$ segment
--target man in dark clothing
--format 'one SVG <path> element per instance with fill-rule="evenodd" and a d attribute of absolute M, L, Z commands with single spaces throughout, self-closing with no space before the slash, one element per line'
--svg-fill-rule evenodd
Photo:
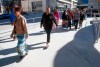
<path fill-rule="evenodd" d="M 52 29 L 53 23 L 53 21 L 56 25 L 57 28 L 57 25 L 56 20 L 53 15 L 50 11 L 50 7 L 48 7 L 47 6 L 46 11 L 47 12 L 43 13 L 41 21 L 41 26 L 40 26 L 42 29 L 42 25 L 43 26 L 46 32 L 47 36 L 47 40 L 46 44 L 48 44 L 43 48 L 48 48 L 50 46 L 48 45 L 50 41 L 50 34 Z"/>
<path fill-rule="evenodd" d="M 80 14 L 80 19 L 79 26 L 81 29 L 83 21 L 85 18 L 83 11 L 81 9 Z"/>

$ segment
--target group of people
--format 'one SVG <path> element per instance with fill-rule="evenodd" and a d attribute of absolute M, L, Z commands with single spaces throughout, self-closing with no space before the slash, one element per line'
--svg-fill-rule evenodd
<path fill-rule="evenodd" d="M 73 25 L 74 26 L 76 31 L 78 27 L 79 24 L 79 28 L 82 28 L 82 24 L 84 19 L 85 19 L 85 14 L 84 10 L 80 10 L 77 8 L 73 9 L 75 10 L 70 10 L 68 7 L 62 14 L 62 28 L 65 29 L 71 29 Z M 53 14 L 55 19 L 57 23 L 58 26 L 59 23 L 60 15 L 58 11 L 56 10 L 58 9 L 54 9 L 52 13 Z"/>
<path fill-rule="evenodd" d="M 13 15 L 14 13 L 15 17 L 15 20 L 11 21 L 14 22 L 13 25 L 14 27 L 10 37 L 14 39 L 17 38 L 18 41 L 17 46 L 16 48 L 19 55 L 21 59 L 27 55 L 28 53 L 27 49 L 26 40 L 28 38 L 28 34 L 27 25 L 26 27 L 27 22 L 25 18 L 25 16 L 24 18 L 21 14 L 21 8 L 17 7 L 14 9 Z M 43 13 L 40 26 L 42 28 L 43 27 L 47 35 L 47 37 L 46 46 L 42 49 L 47 49 L 49 47 L 50 39 L 50 34 L 53 27 L 54 25 L 56 30 L 59 24 L 60 15 L 58 11 L 55 9 L 54 9 L 53 13 L 51 12 L 50 7 L 47 7 L 45 12 Z M 83 12 L 80 12 L 80 14 L 76 8 L 75 12 L 70 11 L 72 10 L 67 9 L 67 11 L 66 9 L 62 15 L 62 27 L 66 26 L 67 24 L 68 28 L 72 29 L 71 28 L 71 25 L 73 23 L 71 23 L 73 20 L 74 24 L 76 30 L 77 28 L 79 20 L 82 20 L 80 22 L 80 26 L 82 26 L 82 22 L 84 19 L 84 17 Z"/>
<path fill-rule="evenodd" d="M 76 31 L 78 27 L 78 23 L 80 28 L 82 27 L 83 19 L 84 21 L 85 17 L 84 13 L 81 9 L 80 12 L 77 7 L 74 11 L 73 11 L 69 9 L 67 9 L 63 12 L 62 17 L 62 27 L 66 29 L 69 29 L 67 28 L 71 29 L 71 26 L 74 26 Z"/>
<path fill-rule="evenodd" d="M 41 26 L 39 27 L 42 27 L 43 25 L 45 32 L 46 30 L 47 36 L 47 40 L 45 48 L 48 48 L 50 46 L 48 45 L 50 41 L 50 34 L 53 27 L 55 27 L 53 28 L 57 30 L 58 24 L 59 26 L 60 15 L 58 11 L 56 10 L 58 9 L 54 9 L 53 12 L 50 12 L 50 7 L 49 7 L 47 8 L 45 13 L 43 13 L 41 22 Z M 73 25 L 75 28 L 76 31 L 78 27 L 78 23 L 79 25 L 79 26 L 81 29 L 83 21 L 85 18 L 84 12 L 81 10 L 79 11 L 77 7 L 74 11 L 69 10 L 71 9 L 66 9 L 62 14 L 62 28 L 64 28 L 68 29 L 69 28 L 70 30 Z"/>

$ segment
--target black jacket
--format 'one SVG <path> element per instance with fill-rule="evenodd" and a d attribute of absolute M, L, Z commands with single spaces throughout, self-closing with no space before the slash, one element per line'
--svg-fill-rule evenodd
<path fill-rule="evenodd" d="M 62 15 L 62 19 L 65 20 L 70 20 L 70 19 L 69 15 L 65 13 L 65 10 Z"/>
<path fill-rule="evenodd" d="M 84 14 L 80 14 L 80 20 L 82 20 L 82 22 L 85 18 Z"/>
<path fill-rule="evenodd" d="M 53 23 L 55 23 L 56 25 L 57 26 L 56 19 L 55 19 L 53 14 L 51 13 L 47 15 L 45 14 L 47 13 L 43 13 L 41 21 L 41 26 L 42 26 L 46 29 L 52 29 Z"/>

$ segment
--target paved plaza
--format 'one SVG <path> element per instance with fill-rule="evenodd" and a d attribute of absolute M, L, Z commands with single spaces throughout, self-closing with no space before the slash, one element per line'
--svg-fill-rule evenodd
<path fill-rule="evenodd" d="M 15 48 L 17 44 L 17 39 L 16 41 L 12 41 L 14 40 L 10 38 L 10 34 L 13 27 L 14 26 L 8 25 L 1 25 L 0 28 L 1 29 L 5 28 L 3 29 L 5 30 L 1 30 L 0 33 L 0 67 L 100 67 L 100 38 L 98 42 L 99 43 L 94 43 L 94 40 L 93 27 L 90 23 L 91 18 L 88 18 L 88 19 L 84 21 L 83 26 L 81 29 L 79 29 L 76 31 L 73 29 L 69 31 L 65 30 L 63 30 L 62 31 L 61 24 L 59 24 L 57 33 L 53 28 L 51 35 L 51 40 L 49 48 L 45 50 L 43 50 L 43 48 L 46 44 L 45 45 L 46 39 L 46 35 L 43 29 L 42 27 L 42 29 L 38 26 L 40 26 L 40 23 L 28 23 L 29 38 L 27 39 L 28 49 L 28 54 L 22 61 L 18 62 L 19 57 L 17 53 Z"/>

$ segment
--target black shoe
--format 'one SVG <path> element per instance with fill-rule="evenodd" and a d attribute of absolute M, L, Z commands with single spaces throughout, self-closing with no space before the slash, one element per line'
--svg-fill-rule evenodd
<path fill-rule="evenodd" d="M 20 56 L 20 59 L 24 58 L 22 57 L 24 56 Z"/>
<path fill-rule="evenodd" d="M 23 59 L 26 55 L 22 56 L 20 56 L 20 59 Z"/>
<path fill-rule="evenodd" d="M 20 59 L 19 59 L 15 62 L 18 63 L 22 61 L 25 56 L 20 56 Z"/>
<path fill-rule="evenodd" d="M 24 54 L 27 55 L 28 55 L 28 53 Z"/>

